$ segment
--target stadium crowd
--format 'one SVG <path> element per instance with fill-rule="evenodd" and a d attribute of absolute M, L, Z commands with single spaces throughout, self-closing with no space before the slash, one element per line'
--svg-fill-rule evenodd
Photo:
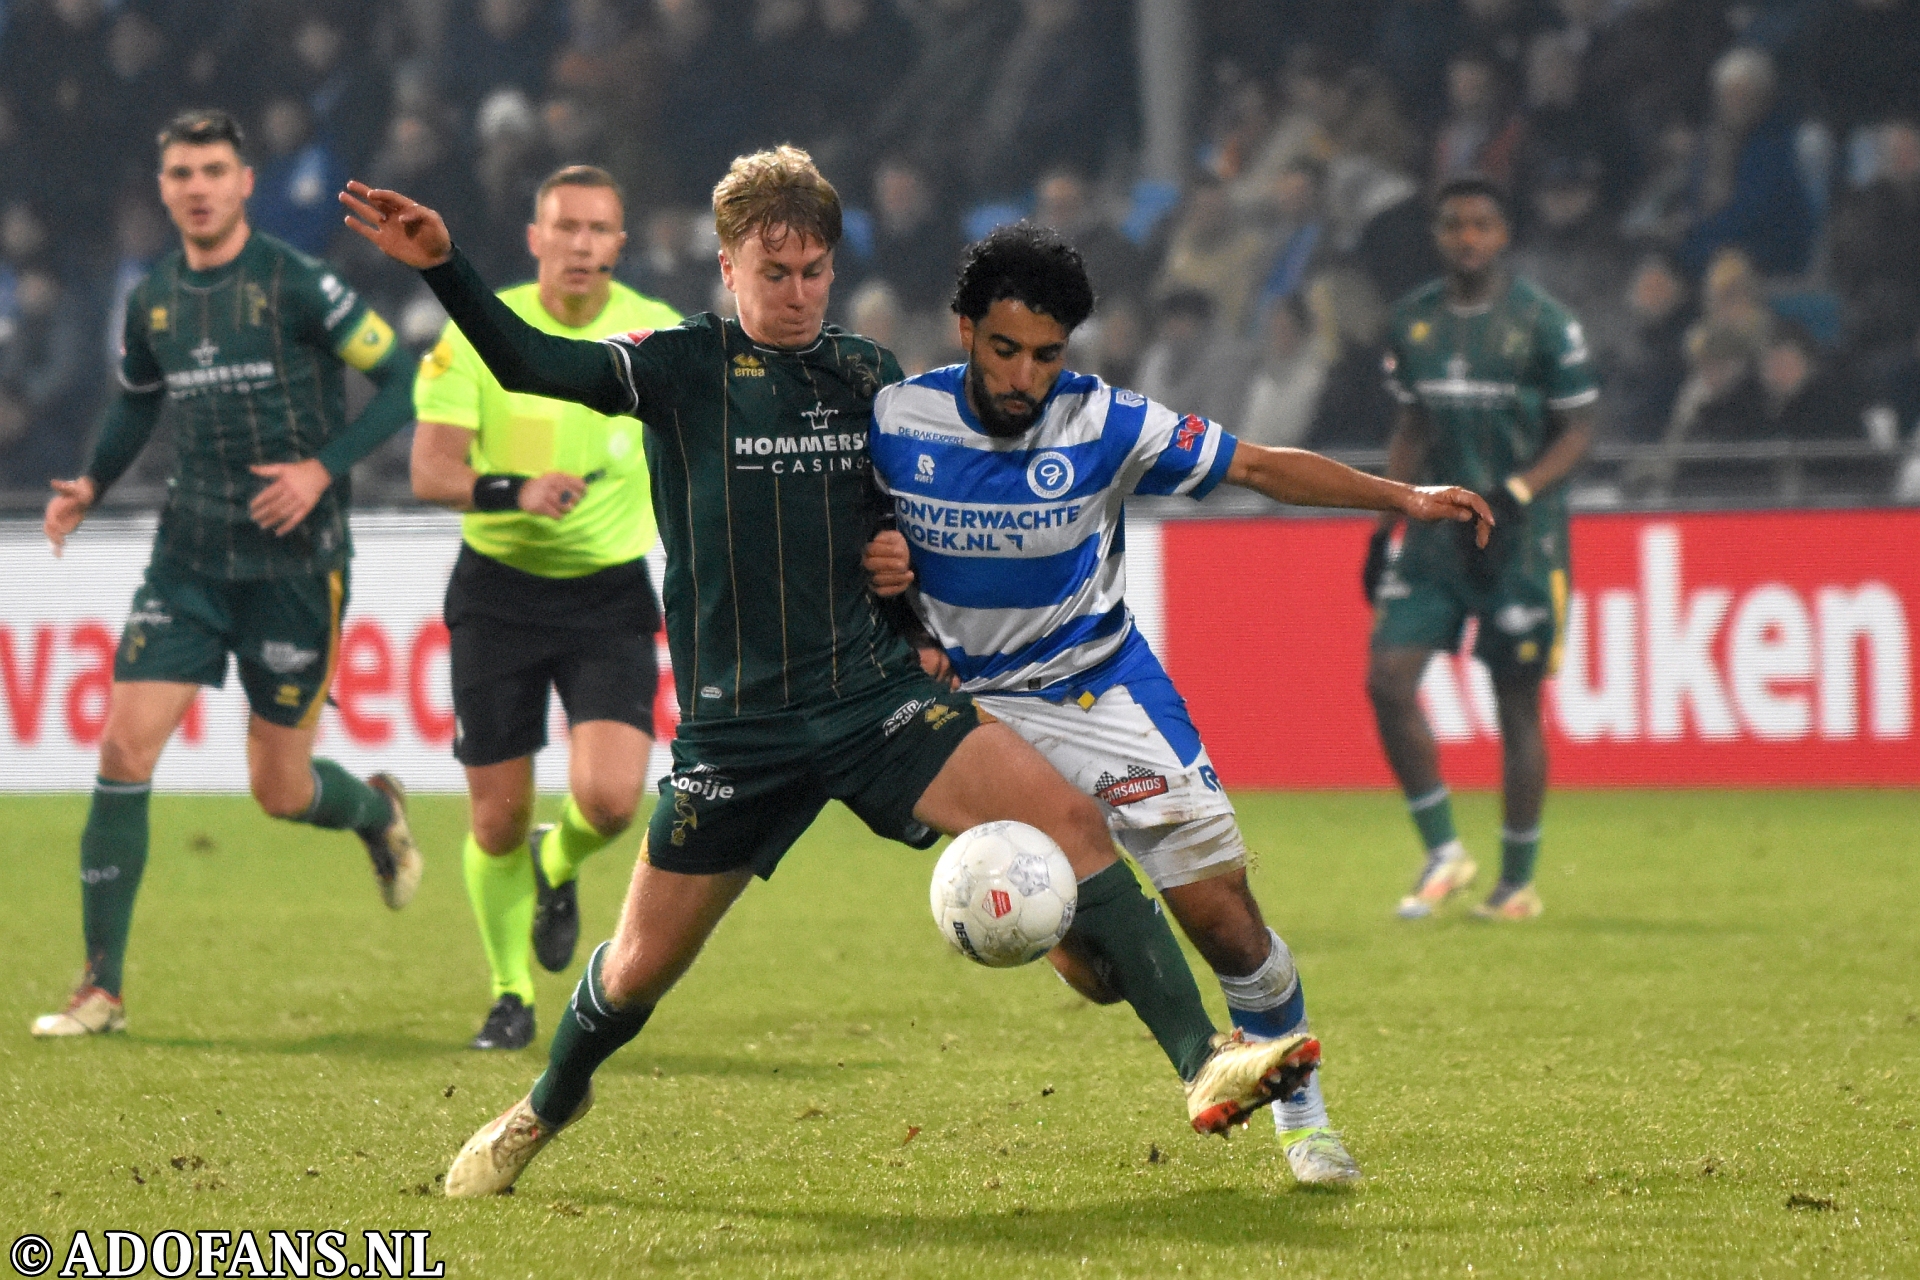
<path fill-rule="evenodd" d="M 1072 361 L 1264 443 L 1366 452 L 1382 447 L 1392 416 L 1379 372 L 1387 303 L 1436 272 L 1424 198 L 1438 180 L 1477 171 L 1510 189 L 1516 264 L 1580 315 L 1605 377 L 1600 454 L 1616 460 L 1588 501 L 1920 499 L 1920 466 L 1904 463 L 1920 417 L 1920 6 L 1913 0 L 1216 0 L 1188 6 L 1199 29 L 1191 165 L 1180 183 L 1143 177 L 1133 5 L 1108 0 L 0 0 L 0 489 L 39 504 L 45 480 L 79 468 L 107 387 L 122 298 L 174 238 L 154 197 L 152 133 L 176 107 L 218 104 L 250 129 L 254 225 L 337 264 L 418 349 L 445 319 L 418 280 L 343 233 L 333 195 L 350 173 L 439 207 L 488 280 L 527 276 L 524 230 L 534 187 L 558 163 L 606 166 L 630 195 L 626 281 L 686 312 L 723 307 L 705 193 L 734 153 L 781 139 L 809 147 L 850 205 L 833 319 L 894 347 L 909 372 L 956 358 L 946 300 L 960 245 L 1003 221 L 1025 216 L 1059 227 L 1082 248 L 1101 298 Z M 404 492 L 405 440 L 370 461 L 373 498 Z"/>

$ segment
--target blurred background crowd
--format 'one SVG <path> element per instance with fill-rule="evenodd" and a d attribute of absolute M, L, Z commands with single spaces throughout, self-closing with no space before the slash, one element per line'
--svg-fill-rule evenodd
<path fill-rule="evenodd" d="M 629 193 L 625 281 L 688 312 L 724 308 L 706 194 L 733 154 L 779 140 L 809 147 L 849 205 L 832 318 L 893 346 L 910 372 L 957 359 L 946 301 L 960 245 L 999 222 L 1026 216 L 1059 227 L 1085 254 L 1101 299 L 1071 362 L 1269 444 L 1301 444 L 1377 463 L 1393 414 L 1379 376 L 1388 304 L 1437 272 L 1426 200 L 1437 181 L 1473 171 L 1511 190 L 1515 264 L 1580 315 L 1604 377 L 1599 448 L 1575 494 L 1581 505 L 1920 501 L 1920 466 L 1908 465 L 1920 404 L 1920 5 L 1910 0 L 836 0 L 0 0 L 0 490 L 9 506 L 37 509 L 48 477 L 77 471 L 109 389 L 121 299 L 176 238 L 155 198 L 153 132 L 178 107 L 221 106 L 242 118 L 257 176 L 253 225 L 339 264 L 418 350 L 445 319 L 417 281 L 343 233 L 333 195 L 350 174 L 437 206 L 490 281 L 528 277 L 523 231 L 535 186 L 557 164 L 603 164 Z M 1150 117 L 1170 74 L 1185 94 L 1172 165 L 1151 163 Z M 405 440 L 367 463 L 361 501 L 404 496 Z M 157 482 L 168 460 L 154 449 L 128 493 Z"/>

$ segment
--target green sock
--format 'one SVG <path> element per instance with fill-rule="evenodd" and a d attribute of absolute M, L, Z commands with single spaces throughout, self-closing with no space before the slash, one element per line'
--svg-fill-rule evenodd
<path fill-rule="evenodd" d="M 465 881 L 492 977 L 493 999 L 512 992 L 531 1007 L 535 996 L 529 961 L 530 933 L 537 898 L 530 855 L 525 844 L 504 855 L 490 856 L 469 833 L 464 843 L 463 860 Z"/>
<path fill-rule="evenodd" d="M 1146 1025 L 1184 1080 L 1191 1080 L 1209 1055 L 1215 1029 L 1202 1004 L 1197 985 L 1159 905 L 1144 895 L 1130 867 L 1122 860 L 1080 882 L 1072 933 L 1101 955 L 1111 967 L 1112 983 Z"/>
<path fill-rule="evenodd" d="M 566 800 L 559 825 L 542 843 L 541 856 L 542 869 L 550 885 L 558 886 L 575 879 L 582 863 L 594 853 L 605 847 L 614 837 L 603 836 L 585 820 L 573 798 L 570 794 Z"/>
<path fill-rule="evenodd" d="M 611 1055 L 638 1035 L 653 1011 L 652 1005 L 616 1010 L 606 993 L 599 974 L 609 943 L 602 943 L 594 952 L 557 1027 L 550 1048 L 548 1067 L 534 1084 L 531 1095 L 531 1107 L 544 1123 L 556 1126 L 566 1123 L 587 1095 L 594 1071 Z"/>
<path fill-rule="evenodd" d="M 1519 832 L 1502 829 L 1502 866 L 1500 880 L 1503 885 L 1519 887 L 1532 883 L 1541 833 L 1541 828 L 1537 825 L 1529 831 Z"/>
<path fill-rule="evenodd" d="M 307 811 L 295 821 L 330 830 L 376 831 L 385 828 L 393 819 L 392 807 L 384 794 L 351 774 L 331 760 L 315 758 L 311 765 L 314 782 L 314 795 Z"/>
<path fill-rule="evenodd" d="M 135 900 L 148 857 L 150 783 L 123 783 L 98 777 L 81 841 L 83 931 L 90 982 L 119 996 L 123 978 L 123 965 Z"/>
<path fill-rule="evenodd" d="M 1427 851 L 1438 849 L 1457 838 L 1451 807 L 1449 789 L 1443 784 L 1420 797 L 1409 797 L 1407 802 L 1412 819 Z"/>

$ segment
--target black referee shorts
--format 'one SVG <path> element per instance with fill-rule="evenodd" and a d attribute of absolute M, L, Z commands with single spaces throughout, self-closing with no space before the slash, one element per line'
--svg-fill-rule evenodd
<path fill-rule="evenodd" d="M 659 670 L 654 637 L 622 630 L 524 626 L 476 617 L 450 627 L 450 656 L 455 718 L 454 755 L 464 766 L 484 766 L 532 755 L 546 745 L 550 687 L 557 691 L 570 724 L 605 719 L 630 724 L 651 736 Z"/>

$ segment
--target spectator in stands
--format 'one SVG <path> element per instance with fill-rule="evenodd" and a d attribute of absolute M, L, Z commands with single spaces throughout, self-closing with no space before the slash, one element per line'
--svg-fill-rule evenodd
<path fill-rule="evenodd" d="M 1845 330 L 1851 342 L 1870 354 L 1877 348 L 1900 346 L 1920 323 L 1920 126 L 1908 119 L 1881 125 L 1874 139 L 1879 160 L 1878 172 L 1864 188 L 1846 193 L 1835 206 L 1830 239 L 1830 273 L 1845 307 Z"/>
<path fill-rule="evenodd" d="M 41 490 L 52 476 L 72 474 L 82 459 L 94 396 L 82 393 L 99 384 L 92 333 L 81 291 L 63 281 L 47 252 L 51 244 L 43 221 L 29 206 L 16 202 L 0 212 L 0 488 Z"/>
<path fill-rule="evenodd" d="M 868 125 L 874 145 L 899 154 L 933 158 L 942 167 L 950 163 L 1016 29 L 1019 15 L 1013 7 L 985 0 L 942 0 L 938 3 L 901 8 L 918 33 L 917 51 L 912 66 Z"/>
<path fill-rule="evenodd" d="M 306 102 L 288 95 L 270 99 L 263 113 L 260 135 L 265 154 L 256 161 L 257 177 L 248 213 L 252 225 L 310 255 L 321 256 L 341 224 L 336 195 L 350 175 L 347 166 L 326 141 L 314 135 Z"/>
<path fill-rule="evenodd" d="M 1010 40 L 992 61 L 992 73 L 962 136 L 966 168 L 973 190 L 987 195 L 1028 191 L 1046 165 L 1064 162 L 1090 169 L 1113 143 L 1129 140 L 1134 84 L 1126 25 L 1091 0 L 1018 0 L 1022 19 Z"/>
<path fill-rule="evenodd" d="M 1250 380 L 1244 406 L 1226 423 L 1240 439 L 1275 447 L 1302 446 L 1307 442 L 1327 379 L 1328 365 L 1323 344 L 1316 342 L 1308 309 L 1300 292 L 1276 296 L 1264 307 L 1264 342 Z"/>
<path fill-rule="evenodd" d="M 1302 158 L 1286 166 L 1272 179 L 1264 200 L 1252 206 L 1250 212 L 1264 224 L 1272 251 L 1264 272 L 1255 298 L 1256 324 L 1280 299 L 1301 297 L 1312 275 L 1331 255 L 1331 236 L 1321 198 L 1324 168 L 1315 162 Z"/>
<path fill-rule="evenodd" d="M 1598 369 L 1609 371 L 1626 340 L 1630 323 L 1620 284 L 1631 268 L 1631 255 L 1602 213 L 1602 168 L 1593 156 L 1560 156 L 1542 161 L 1526 199 L 1529 216 L 1518 248 L 1511 254 L 1514 271 L 1534 281 L 1580 318 Z"/>
<path fill-rule="evenodd" d="M 1157 305 L 1154 338 L 1142 355 L 1136 374 L 1136 388 L 1141 394 L 1164 404 L 1177 404 L 1216 420 L 1227 421 L 1243 404 L 1245 380 L 1244 352 L 1221 336 L 1215 323 L 1215 307 L 1209 294 L 1195 289 L 1178 289 L 1164 294 Z"/>
<path fill-rule="evenodd" d="M 1608 424 L 1612 437 L 1631 443 L 1652 443 L 1662 438 L 1670 421 L 1676 396 L 1688 374 L 1684 340 L 1692 320 L 1687 281 L 1669 256 L 1656 253 L 1644 256 L 1633 270 L 1626 291 L 1626 305 L 1631 325 L 1624 344 L 1608 367 L 1606 401 L 1611 407 Z"/>
<path fill-rule="evenodd" d="M 1762 435 L 1789 440 L 1865 440 L 1862 414 L 1867 396 L 1844 363 L 1830 358 L 1804 328 L 1789 322 L 1777 323 L 1760 357 L 1757 373 L 1763 400 Z"/>
<path fill-rule="evenodd" d="M 913 47 L 912 30 L 893 5 L 883 0 L 819 0 L 815 22 L 804 44 L 805 55 L 795 69 L 795 87 L 804 124 L 798 131 L 823 171 L 839 176 L 843 182 L 863 181 L 878 158 L 869 130 L 874 116 L 891 97 L 912 63 L 902 54 Z"/>
<path fill-rule="evenodd" d="M 390 112 L 390 82 L 374 64 L 365 30 L 374 14 L 362 0 L 333 0 L 329 3 L 307 5 L 292 32 L 284 68 L 280 69 L 272 91 L 299 96 L 308 111 L 311 132 L 350 169 L 364 162 Z"/>
<path fill-rule="evenodd" d="M 36 183 L 37 194 L 63 257 L 80 246 L 73 241 L 107 203 L 113 188 L 118 157 L 113 146 L 100 143 L 120 135 L 111 112 L 119 104 L 107 89 L 114 81 L 108 53 L 108 29 L 101 0 L 64 0 L 60 3 L 20 7 L 11 13 L 0 52 L 0 82 L 11 92 L 23 136 L 31 141 L 35 161 L 58 174 L 58 181 Z"/>
<path fill-rule="evenodd" d="M 1364 157 L 1340 154 L 1328 165 L 1325 207 L 1336 233 L 1335 244 L 1369 280 L 1380 298 L 1396 298 L 1438 274 L 1442 267 L 1433 243 L 1430 209 L 1410 175 Z"/>
<path fill-rule="evenodd" d="M 667 207 L 653 210 L 646 217 L 639 245 L 631 244 L 615 273 L 639 292 L 663 300 L 686 316 L 705 310 L 718 273 L 713 253 L 702 252 L 696 243 L 696 235 L 702 222 L 710 224 L 712 215 L 690 209 Z"/>
<path fill-rule="evenodd" d="M 1102 307 L 1095 335 L 1091 368 L 1112 386 L 1133 387 L 1139 384 L 1140 365 L 1147 344 L 1144 305 L 1136 296 L 1122 295 L 1109 301 Z"/>
<path fill-rule="evenodd" d="M 1137 297 L 1145 294 L 1149 286 L 1151 266 L 1144 252 L 1098 212 L 1089 196 L 1084 175 L 1070 168 L 1057 168 L 1041 178 L 1033 220 L 1058 232 L 1081 254 L 1094 288 L 1097 310 L 1103 311 L 1110 301 L 1123 296 Z"/>
<path fill-rule="evenodd" d="M 1628 470 L 1628 486 L 1658 502 L 1681 496 L 1761 497 L 1771 489 L 1774 467 L 1770 464 L 1715 462 L 1687 465 L 1680 460 L 1678 450 L 1689 444 L 1754 441 L 1760 437 L 1765 402 L 1756 375 L 1757 351 L 1752 335 L 1737 328 L 1708 322 L 1690 332 L 1687 345 L 1688 375 L 1675 398 L 1663 441 L 1666 455 Z"/>
<path fill-rule="evenodd" d="M 1461 42 L 1463 47 L 1479 50 L 1508 82 L 1516 82 L 1521 74 L 1532 39 L 1546 21 L 1545 6 L 1532 0 L 1461 0 Z"/>
<path fill-rule="evenodd" d="M 180 79 L 164 32 L 148 15 L 129 5 L 114 16 L 107 37 L 107 60 L 113 76 L 105 91 L 109 97 L 113 132 L 108 142 L 124 155 L 141 153 L 150 144 L 153 121 L 167 118 L 179 104 Z"/>
<path fill-rule="evenodd" d="M 1313 449 L 1380 448 L 1386 444 L 1397 404 L 1390 398 L 1383 370 L 1388 307 L 1369 276 L 1357 270 L 1336 267 L 1321 274 L 1310 287 L 1307 301 L 1317 340 L 1322 343 L 1330 364 L 1308 440 Z"/>
<path fill-rule="evenodd" d="M 1743 249 L 1763 275 L 1792 275 L 1806 270 L 1817 228 L 1814 210 L 1800 176 L 1795 147 L 1795 119 L 1778 100 L 1773 60 L 1758 48 L 1740 47 L 1725 54 L 1713 67 L 1713 115 L 1703 135 L 1689 203 L 1693 222 L 1681 246 L 1681 260 L 1691 270 L 1700 270 L 1720 247 L 1733 246 Z"/>
<path fill-rule="evenodd" d="M 1676 251 L 1692 222 L 1691 198 L 1699 144 L 1698 131 L 1684 120 L 1673 119 L 1657 132 L 1651 161 L 1643 178 L 1628 202 L 1619 227 L 1624 237 L 1640 246 Z"/>
<path fill-rule="evenodd" d="M 1445 100 L 1447 59 L 1464 46 L 1459 10 L 1454 0 L 1391 0 L 1382 16 L 1371 60 L 1394 89 L 1404 114 L 1421 125 L 1436 124 Z"/>
<path fill-rule="evenodd" d="M 1583 61 L 1583 75 L 1596 99 L 1613 105 L 1625 123 L 1635 149 L 1642 154 L 1655 153 L 1661 133 L 1677 120 L 1697 120 L 1703 115 L 1710 68 L 1733 36 L 1726 17 L 1731 7 L 1692 0 L 1632 0 L 1615 18 L 1595 26 L 1592 45 Z"/>
<path fill-rule="evenodd" d="M 1236 208 L 1245 211 L 1270 199 L 1271 185 L 1287 167 L 1306 160 L 1324 160 L 1332 143 L 1322 121 L 1330 116 L 1326 102 L 1340 91 L 1340 68 L 1326 51 L 1310 45 L 1298 45 L 1290 50 L 1276 79 L 1278 105 L 1264 135 L 1230 184 L 1230 196 Z"/>
<path fill-rule="evenodd" d="M 908 313 L 919 314 L 944 311 L 949 300 L 963 242 L 945 202 L 937 200 L 933 185 L 920 165 L 898 155 L 882 162 L 876 171 L 873 185 L 874 217 L 872 273 L 890 284 Z"/>
<path fill-rule="evenodd" d="M 561 7 L 530 0 L 455 0 L 449 13 L 438 78 L 442 96 L 464 112 L 476 112 L 484 99 L 502 89 L 517 89 L 528 102 L 538 97 L 544 88 L 550 63 L 562 43 Z"/>
<path fill-rule="evenodd" d="M 1177 293 L 1198 293 L 1207 297 L 1212 325 L 1224 336 L 1243 333 L 1262 268 L 1271 251 L 1267 235 L 1236 218 L 1223 183 L 1207 174 L 1195 181 L 1171 237 L 1154 293 L 1163 299 Z M 1166 403 L 1188 405 L 1196 403 L 1192 396 L 1154 396 Z"/>
<path fill-rule="evenodd" d="M 1821 117 L 1850 148 L 1862 146 L 1879 123 L 1889 118 L 1920 118 L 1920 10 L 1912 0 L 1843 0 L 1828 7 L 1824 20 L 1808 40 L 1807 62 Z"/>
<path fill-rule="evenodd" d="M 1456 55 L 1447 66 L 1447 114 L 1436 135 L 1430 171 L 1435 186 L 1453 178 L 1478 174 L 1501 186 L 1511 188 L 1525 132 L 1524 120 L 1511 104 L 1511 94 L 1495 61 L 1484 52 L 1476 51 Z"/>
<path fill-rule="evenodd" d="M 539 119 L 525 95 L 517 88 L 501 88 L 485 97 L 474 121 L 479 150 L 474 166 L 484 213 L 479 230 L 463 248 L 488 278 L 518 280 L 528 276 L 529 266 L 525 229 L 539 184 L 554 165 L 545 148 Z"/>

